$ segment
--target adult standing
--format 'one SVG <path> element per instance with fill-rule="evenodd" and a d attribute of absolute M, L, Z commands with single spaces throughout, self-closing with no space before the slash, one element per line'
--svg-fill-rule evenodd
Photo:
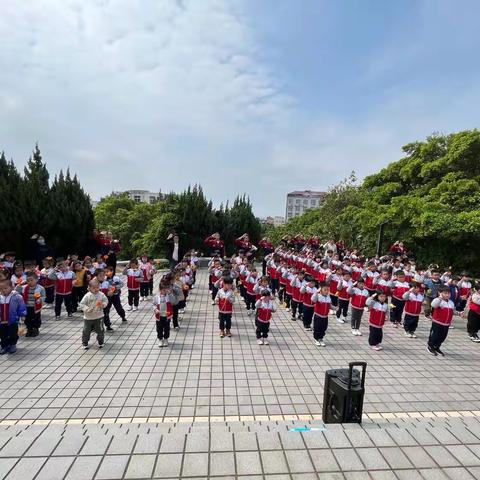
<path fill-rule="evenodd" d="M 249 234 L 245 233 L 234 241 L 239 250 L 242 250 L 245 254 L 246 256 L 249 260 L 253 258 L 254 254 L 254 253 L 257 249 L 257 247 L 250 242 Z"/>
<path fill-rule="evenodd" d="M 337 253 L 337 248 L 336 244 L 333 239 L 330 239 L 328 242 L 323 245 L 324 254 L 326 254 L 330 249 L 334 254 Z"/>
<path fill-rule="evenodd" d="M 263 250 L 262 269 L 262 273 L 264 277 L 266 274 L 267 266 L 267 262 L 266 257 L 272 253 L 274 252 L 274 246 L 268 237 L 264 237 L 258 244 Z"/>
<path fill-rule="evenodd" d="M 210 256 L 214 256 L 215 254 L 219 254 L 223 259 L 225 256 L 225 246 L 224 242 L 221 238 L 220 234 L 217 232 L 207 237 L 204 241 L 204 245 L 206 245 L 210 250 L 209 252 Z"/>
<path fill-rule="evenodd" d="M 168 237 L 167 236 L 167 241 L 170 242 L 168 257 L 170 268 L 173 271 L 182 258 L 182 252 L 181 248 L 179 235 L 175 233 L 170 233 Z"/>
<path fill-rule="evenodd" d="M 53 249 L 48 245 L 47 245 L 44 237 L 35 233 L 31 238 L 32 244 L 32 254 L 35 259 L 36 264 L 41 268 L 43 268 L 42 260 L 48 257 L 53 257 Z"/>

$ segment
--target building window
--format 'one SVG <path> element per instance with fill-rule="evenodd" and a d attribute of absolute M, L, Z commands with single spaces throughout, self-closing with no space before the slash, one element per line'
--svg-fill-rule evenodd
<path fill-rule="evenodd" d="M 307 205 L 308 204 L 308 200 L 306 199 L 303 200 L 303 205 Z"/>
<path fill-rule="evenodd" d="M 140 195 L 134 195 L 134 201 L 138 203 L 142 200 L 141 199 Z"/>
<path fill-rule="evenodd" d="M 316 205 L 316 200 L 314 199 L 313 198 L 310 202 L 311 205 L 314 206 Z"/>
<path fill-rule="evenodd" d="M 154 204 L 156 201 L 156 197 L 154 196 L 150 196 L 150 204 Z"/>
<path fill-rule="evenodd" d="M 295 203 L 298 205 L 300 204 L 300 199 L 296 199 Z"/>

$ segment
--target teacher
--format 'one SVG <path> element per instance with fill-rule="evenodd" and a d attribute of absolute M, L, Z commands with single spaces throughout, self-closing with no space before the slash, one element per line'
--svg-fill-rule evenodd
<path fill-rule="evenodd" d="M 173 271 L 177 265 L 183 257 L 182 251 L 180 243 L 179 235 L 174 232 L 169 234 L 167 240 L 170 244 L 168 254 L 168 259 L 171 271 Z"/>

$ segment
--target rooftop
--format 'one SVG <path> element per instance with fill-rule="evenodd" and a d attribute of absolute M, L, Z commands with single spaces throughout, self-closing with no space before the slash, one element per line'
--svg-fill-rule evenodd
<path fill-rule="evenodd" d="M 286 195 L 305 196 L 322 196 L 326 195 L 327 192 L 319 191 L 305 190 L 303 191 L 296 191 L 290 192 Z"/>

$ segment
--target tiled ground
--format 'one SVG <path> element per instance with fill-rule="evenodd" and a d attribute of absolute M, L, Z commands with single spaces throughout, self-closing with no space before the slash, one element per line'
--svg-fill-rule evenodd
<path fill-rule="evenodd" d="M 243 307 L 237 304 L 232 339 L 217 337 L 216 309 L 210 305 L 205 272 L 201 270 L 179 332 L 172 332 L 171 347 L 160 349 L 156 344 L 151 305 L 141 304 L 138 312 L 132 312 L 125 326 L 113 315 L 116 331 L 107 336 L 105 349 L 84 351 L 80 346 L 81 318 L 53 320 L 51 310 L 46 310 L 40 338 L 21 338 L 17 355 L 0 357 L 0 478 L 88 478 L 239 478 L 403 479 L 480 478 L 480 425 L 477 420 L 479 391 L 477 368 L 480 358 L 480 346 L 467 341 L 464 320 L 458 320 L 445 345 L 446 358 L 430 358 L 425 348 L 429 324 L 423 319 L 416 339 L 406 339 L 401 331 L 386 326 L 383 353 L 369 350 L 366 337 L 352 337 L 348 326 L 332 321 L 326 338 L 327 348 L 314 347 L 310 333 L 302 330 L 300 322 L 292 322 L 283 307 L 274 317 L 269 347 L 256 345 L 252 318 L 247 316 Z M 343 428 L 332 425 L 306 433 L 286 431 L 297 425 L 323 427 L 320 422 L 325 369 L 345 366 L 352 360 L 368 361 L 364 426 Z"/>

